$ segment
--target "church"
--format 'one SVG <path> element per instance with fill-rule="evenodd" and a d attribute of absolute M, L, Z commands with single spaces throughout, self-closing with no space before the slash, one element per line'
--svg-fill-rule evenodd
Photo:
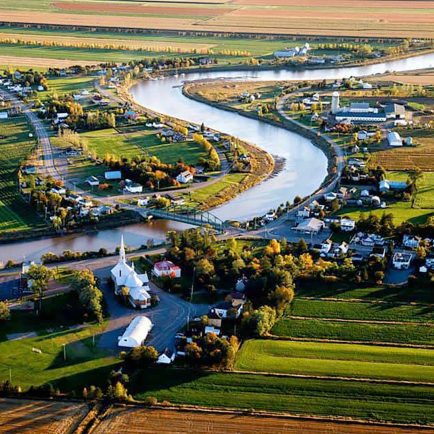
<path fill-rule="evenodd" d="M 111 269 L 111 277 L 115 287 L 115 294 L 119 295 L 122 287 L 126 287 L 128 290 L 128 300 L 133 307 L 143 309 L 149 307 L 151 304 L 151 297 L 149 293 L 149 280 L 147 274 L 138 274 L 134 268 L 134 263 L 127 265 L 124 242 L 122 235 L 118 263 Z"/>

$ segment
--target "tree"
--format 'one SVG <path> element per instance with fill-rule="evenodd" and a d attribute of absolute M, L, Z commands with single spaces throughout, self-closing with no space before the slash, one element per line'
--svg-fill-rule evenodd
<path fill-rule="evenodd" d="M 252 319 L 255 325 L 255 331 L 258 336 L 263 336 L 269 333 L 274 325 L 276 321 L 277 317 L 275 309 L 267 305 L 263 305 L 257 310 L 253 314 Z"/>
<path fill-rule="evenodd" d="M 103 314 L 102 303 L 103 295 L 101 291 L 97 286 L 96 278 L 90 270 L 82 270 L 75 273 L 72 282 L 72 287 L 77 291 L 80 302 L 85 309 L 93 314 L 99 323 L 101 323 L 103 319 Z"/>
<path fill-rule="evenodd" d="M 44 265 L 32 265 L 29 269 L 27 273 L 29 284 L 32 290 L 38 297 L 39 303 L 38 314 L 41 315 L 42 305 L 42 301 L 45 290 L 47 289 L 49 280 L 53 277 L 53 272 Z"/>
<path fill-rule="evenodd" d="M 278 314 L 282 314 L 289 303 L 291 303 L 294 297 L 294 290 L 292 287 L 278 286 L 274 291 L 270 293 L 270 299 L 274 301 Z"/>
<path fill-rule="evenodd" d="M 158 353 L 153 346 L 140 346 L 132 349 L 125 359 L 130 362 L 131 362 L 137 366 L 149 366 L 156 362 L 158 358 Z"/>
<path fill-rule="evenodd" d="M 0 321 L 5 321 L 10 319 L 10 311 L 8 306 L 7 303 L 3 302 L 0 302 Z"/>
<path fill-rule="evenodd" d="M 423 171 L 419 168 L 416 168 L 410 172 L 408 177 L 409 179 L 409 184 L 413 186 L 415 192 L 416 191 L 417 193 L 418 185 L 417 187 L 417 182 L 422 179 L 423 179 L 424 175 Z"/>

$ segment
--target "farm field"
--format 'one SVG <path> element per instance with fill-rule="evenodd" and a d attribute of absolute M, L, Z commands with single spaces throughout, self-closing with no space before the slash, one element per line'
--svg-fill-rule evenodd
<path fill-rule="evenodd" d="M 293 374 L 329 376 L 371 378 L 425 382 L 434 382 L 434 350 L 424 349 L 372 346 L 368 345 L 302 342 L 267 340 L 248 340 L 243 345 L 237 356 L 235 368 L 239 370 Z"/>
<path fill-rule="evenodd" d="M 405 344 L 434 345 L 434 327 L 420 324 L 419 325 L 405 324 L 384 324 L 331 321 L 326 321 L 318 319 L 305 319 L 283 318 L 277 322 L 272 330 L 272 334 L 281 337 L 346 341 L 365 342 L 377 342 Z"/>
<path fill-rule="evenodd" d="M 432 132 L 428 130 L 413 130 L 411 134 L 417 146 L 415 147 L 405 147 L 389 149 L 377 152 L 373 152 L 370 156 L 369 164 L 372 168 L 380 165 L 386 170 L 411 170 L 417 167 L 423 171 L 433 171 L 434 169 L 433 163 L 434 159 L 434 137 L 432 137 Z M 403 135 L 405 137 L 405 131 Z"/>
<path fill-rule="evenodd" d="M 143 433 L 160 433 L 187 432 L 193 434 L 201 434 L 206 430 L 207 432 L 222 433 L 248 432 L 254 434 L 261 434 L 265 432 L 280 433 L 298 433 L 303 432 L 327 434 L 354 434 L 365 433 L 388 434 L 398 434 L 405 433 L 404 429 L 396 427 L 360 425 L 348 423 L 342 424 L 337 422 L 325 421 L 304 420 L 276 417 L 261 417 L 237 413 L 215 413 L 196 411 L 160 409 L 146 409 L 134 407 L 126 408 L 112 407 L 95 429 L 94 434 L 103 434 L 109 432 L 135 433 L 139 431 Z"/>
<path fill-rule="evenodd" d="M 409 2 L 401 0 L 382 2 L 363 1 L 356 3 L 344 0 L 313 0 L 307 5 L 301 5 L 297 0 L 237 0 L 230 2 L 189 2 L 175 3 L 168 1 L 141 3 L 130 1 L 106 3 L 102 15 L 99 1 L 79 1 L 25 0 L 17 5 L 5 2 L 0 5 L 3 21 L 58 24 L 118 27 L 118 16 L 128 17 L 128 27 L 166 30 L 231 31 L 255 33 L 305 34 L 402 37 L 433 37 L 434 9 L 430 1 Z"/>
<path fill-rule="evenodd" d="M 160 401 L 167 400 L 173 403 L 219 407 L 223 406 L 244 409 L 254 408 L 260 410 L 282 411 L 302 415 L 309 414 L 335 416 L 349 416 L 357 418 L 367 418 L 376 420 L 433 422 L 433 413 L 430 398 L 433 394 L 433 388 L 428 386 L 419 386 L 361 383 L 353 381 L 329 380 L 319 380 L 232 373 L 199 373 L 191 371 L 145 369 L 131 380 L 132 392 L 135 398 L 141 400 L 153 395 Z"/>
<path fill-rule="evenodd" d="M 325 318 L 355 319 L 359 320 L 388 321 L 399 322 L 397 321 L 418 322 L 424 322 L 433 321 L 434 317 L 434 311 L 427 305 L 419 305 L 376 303 L 344 301 L 308 300 L 300 298 L 296 298 L 290 306 L 288 314 L 300 317 Z"/>
<path fill-rule="evenodd" d="M 35 400 L 11 399 L 0 398 L 0 430 L 3 432 L 8 432 L 40 434 L 52 433 L 67 434 L 72 433 L 88 412 L 88 407 L 85 403 L 69 402 L 63 402 Z"/>
<path fill-rule="evenodd" d="M 30 141 L 28 135 L 31 131 L 24 116 L 20 116 L 0 121 L 0 137 L 0 233 L 5 233 L 15 231 L 21 231 L 44 226 L 43 223 L 33 212 L 29 212 L 28 208 L 24 201 L 18 193 L 17 178 L 16 173 L 22 160 L 26 158 L 35 145 L 32 139 Z"/>

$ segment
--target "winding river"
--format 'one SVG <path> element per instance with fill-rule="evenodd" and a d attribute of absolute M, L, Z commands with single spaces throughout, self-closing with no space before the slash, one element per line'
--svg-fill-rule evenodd
<path fill-rule="evenodd" d="M 284 168 L 275 176 L 243 193 L 228 203 L 214 210 L 213 213 L 223 219 L 243 220 L 264 213 L 297 195 L 307 195 L 319 187 L 327 173 L 327 160 L 324 154 L 307 139 L 292 132 L 188 99 L 182 93 L 182 85 L 184 81 L 224 78 L 247 81 L 302 80 L 339 79 L 351 76 L 360 77 L 392 71 L 406 71 L 434 67 L 434 53 L 367 66 L 307 70 L 276 70 L 213 72 L 198 72 L 176 77 L 170 77 L 160 80 L 140 82 L 131 88 L 132 95 L 139 104 L 161 113 L 198 123 L 204 122 L 207 126 L 255 144 L 272 154 L 285 160 Z M 104 230 L 94 234 L 80 234 L 48 239 L 0 245 L 0 261 L 12 260 L 22 260 L 24 251 L 27 259 L 39 259 L 40 255 L 48 251 L 60 253 L 67 249 L 79 251 L 98 250 L 101 246 L 113 251 L 119 241 L 120 233 L 125 233 L 127 244 L 137 247 L 152 239 L 157 242 L 163 240 L 166 230 L 182 230 L 188 226 L 178 223 L 161 221 L 108 230 Z"/>

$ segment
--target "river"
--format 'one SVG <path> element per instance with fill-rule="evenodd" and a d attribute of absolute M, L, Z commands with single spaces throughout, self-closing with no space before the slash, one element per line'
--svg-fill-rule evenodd
<path fill-rule="evenodd" d="M 327 173 L 327 160 L 324 154 L 307 139 L 289 131 L 188 99 L 182 93 L 182 83 L 187 80 L 215 79 L 222 77 L 239 80 L 269 81 L 280 80 L 302 80 L 339 79 L 352 76 L 362 77 L 392 71 L 406 71 L 434 67 L 434 53 L 367 66 L 308 70 L 292 69 L 253 71 L 207 72 L 198 72 L 176 77 L 168 77 L 162 80 L 142 81 L 132 87 L 131 93 L 138 103 L 155 111 L 197 123 L 204 122 L 207 126 L 255 144 L 272 154 L 285 160 L 284 166 L 277 176 L 271 178 L 243 193 L 228 203 L 212 211 L 216 215 L 223 219 L 235 219 L 241 220 L 264 213 L 282 203 L 293 199 L 295 195 L 305 196 L 318 188 Z M 146 243 L 147 239 L 152 239 L 157 242 L 163 240 L 166 230 L 183 230 L 188 226 L 174 222 L 153 222 L 102 231 L 90 234 L 79 234 L 48 239 L 0 245 L 0 261 L 15 260 L 23 260 L 23 253 L 27 259 L 39 259 L 40 255 L 48 251 L 58 254 L 68 249 L 78 251 L 97 250 L 102 247 L 112 250 L 118 245 L 121 233 L 125 234 L 127 244 L 134 248 Z"/>

